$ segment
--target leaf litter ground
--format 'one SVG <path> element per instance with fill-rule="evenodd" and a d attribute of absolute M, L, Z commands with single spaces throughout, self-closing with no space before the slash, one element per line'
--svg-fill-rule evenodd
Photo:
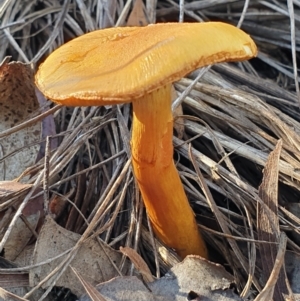
<path fill-rule="evenodd" d="M 4 1 L 0 2 L 1 30 L 0 62 L 9 54 L 14 60 L 32 64 L 36 68 L 43 58 L 64 42 L 91 30 L 118 25 L 176 21 L 183 12 L 185 21 L 198 21 L 219 20 L 238 25 L 253 37 L 259 48 L 258 59 L 237 64 L 224 64 L 205 69 L 199 81 L 194 82 L 197 72 L 175 84 L 177 98 L 192 84 L 192 88 L 181 102 L 182 113 L 175 116 L 174 157 L 192 207 L 211 251 L 211 259 L 224 265 L 234 277 L 237 290 L 241 297 L 260 300 L 270 300 L 272 295 L 279 291 L 289 294 L 289 288 L 281 284 L 284 277 L 282 252 L 288 263 L 286 267 L 291 286 L 296 296 L 299 291 L 296 280 L 299 274 L 290 272 L 289 266 L 296 267 L 299 261 L 299 240 L 300 120 L 297 63 L 299 47 L 298 25 L 300 12 L 298 4 L 286 1 L 181 1 L 182 6 L 176 1 L 129 1 L 114 0 L 106 2 L 90 1 L 69 1 L 43 2 Z M 130 166 L 130 133 L 131 115 L 130 106 L 91 108 L 68 108 L 51 105 L 50 120 L 43 128 L 42 137 L 51 136 L 38 160 L 20 169 L 21 180 L 28 185 L 1 190 L 1 249 L 6 250 L 6 243 L 15 243 L 12 233 L 19 216 L 39 240 L 40 222 L 45 219 L 40 203 L 49 205 L 49 213 L 64 229 L 80 234 L 98 236 L 111 247 L 117 249 L 121 246 L 130 247 L 138 251 L 156 276 L 166 272 L 179 261 L 175 255 L 153 238 Z M 27 266 L 31 264 L 26 248 L 32 247 L 33 239 L 26 238 L 20 245 L 18 266 Z M 23 129 L 33 119 L 42 120 L 49 110 L 47 101 L 33 116 L 25 117 Z M 0 165 L 11 164 L 5 161 L 24 150 L 17 145 L 13 150 L 2 149 Z M 20 129 L 14 126 L 0 132 L 0 139 L 7 139 Z M 120 273 L 134 274 L 134 268 L 126 268 L 124 256 L 118 267 Z M 29 211 L 27 203 L 33 197 L 40 198 Z M 52 279 L 49 290 L 54 286 L 53 279 L 66 268 L 62 267 Z M 86 229 L 92 221 L 92 231 L 87 234 Z M 267 245 L 269 257 L 263 255 Z M 269 268 L 265 269 L 261 262 L 266 262 Z M 41 213 L 29 222 L 36 212 Z M 53 119 L 57 127 L 53 131 Z M 5 177 L 0 180 L 13 180 Z"/>

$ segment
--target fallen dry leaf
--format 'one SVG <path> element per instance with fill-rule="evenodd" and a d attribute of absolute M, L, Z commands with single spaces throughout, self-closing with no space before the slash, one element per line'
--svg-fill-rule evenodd
<path fill-rule="evenodd" d="M 51 136 L 50 143 L 50 150 L 57 148 L 58 144 L 58 139 L 59 138 L 55 137 L 56 133 L 56 127 L 53 115 L 52 114 L 47 116 L 42 120 L 42 140 L 46 139 L 47 136 Z M 43 112 L 46 112 L 50 108 L 46 106 L 47 100 L 43 94 L 36 88 L 35 90 L 37 99 L 40 107 L 43 108 Z M 44 158 L 45 154 L 46 141 L 45 141 L 40 144 L 40 147 L 39 152 L 37 156 L 36 161 L 38 161 L 43 158 Z"/>
<path fill-rule="evenodd" d="M 4 246 L 5 252 L 5 259 L 7 259 L 14 262 L 14 261 L 20 254 L 23 251 L 30 240 L 33 234 L 29 227 L 30 227 L 34 230 L 36 229 L 40 216 L 40 212 L 35 213 L 37 214 L 33 214 L 27 217 L 23 216 L 23 219 L 19 217 L 14 226 L 7 241 Z M 2 235 L 0 235 L 0 239 L 2 239 L 4 233 L 4 230 Z M 2 229 L 5 230 L 7 229 Z"/>
<path fill-rule="evenodd" d="M 30 184 L 25 184 L 13 181 L 0 181 L 0 201 L 1 199 L 0 210 L 2 211 L 7 208 L 9 207 L 19 200 L 18 198 L 21 194 L 33 186 Z"/>
<path fill-rule="evenodd" d="M 278 244 L 280 235 L 278 211 L 278 184 L 279 162 L 282 146 L 282 140 L 279 140 L 274 150 L 270 154 L 263 172 L 263 179 L 259 189 L 259 196 L 264 204 L 264 205 L 258 203 L 257 208 L 257 218 L 258 238 L 259 240 L 273 242 Z M 261 260 L 263 281 L 269 280 L 272 272 L 274 275 L 274 268 L 276 261 L 276 257 L 279 252 L 277 244 L 259 244 Z M 278 278 L 276 278 L 277 282 L 271 284 L 274 286 L 268 292 L 265 287 L 262 293 L 266 291 L 269 294 L 274 293 L 273 300 L 285 300 L 284 296 L 289 294 L 288 284 L 285 273 L 284 268 L 278 266 L 281 271 L 276 274 Z M 265 300 L 263 293 L 261 298 L 256 300 Z M 270 300 L 270 295 L 267 296 Z"/>
<path fill-rule="evenodd" d="M 120 253 L 112 249 L 105 244 L 103 242 L 101 247 L 98 242 L 94 240 L 87 240 L 79 250 L 77 254 L 71 263 L 72 267 L 74 267 L 86 281 L 93 285 L 106 281 L 118 275 L 117 272 L 111 263 L 112 260 L 118 267 L 122 257 Z M 57 225 L 53 219 L 48 216 L 46 219 L 38 238 L 33 256 L 33 264 L 39 263 L 54 257 L 75 246 L 80 237 L 80 235 L 69 231 Z M 75 294 L 80 295 L 85 292 L 77 277 L 73 273 L 70 268 L 67 268 L 63 275 L 58 280 L 55 285 L 68 288 Z M 54 260 L 50 263 L 33 269 L 30 272 L 30 285 L 34 286 L 47 276 L 51 271 L 55 269 L 65 256 L 62 256 L 61 258 Z M 44 288 L 49 286 L 50 282 L 48 281 L 43 286 Z"/>
<path fill-rule="evenodd" d="M 43 214 L 43 198 L 37 197 L 31 200 L 24 209 L 22 216 L 18 218 L 14 227 L 12 228 L 10 236 L 4 246 L 5 250 L 4 258 L 11 261 L 15 260 L 17 256 L 21 253 L 30 240 L 36 229 L 40 218 Z M 22 193 L 33 186 L 30 184 L 24 184 L 12 181 L 0 181 L 0 198 L 1 202 L 0 207 L 0 213 L 1 229 L 0 240 L 1 240 L 9 225 L 11 218 L 14 213 L 14 211 L 11 206 L 17 207 L 22 200 Z"/>
<path fill-rule="evenodd" d="M 145 301 L 157 300 L 162 301 L 186 301 L 193 291 L 193 296 L 199 297 L 199 300 L 212 301 L 241 301 L 243 300 L 232 291 L 229 286 L 233 283 L 233 277 L 220 265 L 208 261 L 198 256 L 191 256 L 186 257 L 182 262 L 176 265 L 163 277 L 153 282 L 147 284 L 147 286 L 140 280 L 136 277 L 118 277 L 102 284 L 98 285 L 97 288 L 107 301 L 130 301 L 134 300 Z M 90 297 L 84 296 L 79 301 L 88 301 Z"/>
<path fill-rule="evenodd" d="M 33 186 L 30 184 L 25 184 L 13 181 L 0 181 L 0 198 L 2 203 L 3 199 L 8 199 L 14 197 L 15 195 L 16 194 L 25 190 Z"/>
<path fill-rule="evenodd" d="M 0 66 L 0 132 L 9 129 L 22 122 L 28 119 L 33 112 L 39 108 L 39 105 L 35 93 L 35 88 L 33 82 L 33 76 L 29 65 L 18 62 L 14 62 L 8 63 L 7 58 Z M 1 143 L 0 164 L 0 180 L 11 180 L 16 178 L 28 167 L 34 164 L 39 148 L 39 144 L 41 137 L 41 123 L 39 122 L 0 139 Z"/>
<path fill-rule="evenodd" d="M 65 209 L 68 204 L 68 199 L 73 199 L 74 196 L 76 192 L 76 190 L 73 186 L 73 188 L 71 188 L 69 192 L 68 192 L 64 195 L 56 195 L 54 194 L 50 200 L 49 207 L 49 213 L 54 220 L 56 220 L 63 214 Z"/>
<path fill-rule="evenodd" d="M 14 261 L 14 265 L 15 264 L 20 267 L 28 266 L 31 265 L 32 261 L 32 258 L 34 250 L 34 244 L 30 244 L 25 247 L 19 255 Z"/>
<path fill-rule="evenodd" d="M 145 7 L 143 1 L 141 0 L 135 0 L 133 8 L 128 18 L 127 25 L 128 26 L 144 26 L 148 25 L 147 17 L 146 16 L 144 10 L 145 12 Z"/>

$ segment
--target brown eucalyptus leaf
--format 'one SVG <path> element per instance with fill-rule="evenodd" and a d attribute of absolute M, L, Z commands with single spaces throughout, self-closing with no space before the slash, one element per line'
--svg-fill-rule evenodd
<path fill-rule="evenodd" d="M 259 195 L 264 205 L 258 203 L 257 208 L 257 217 L 258 239 L 264 241 L 274 242 L 274 244 L 259 244 L 259 248 L 261 257 L 261 261 L 264 281 L 270 277 L 276 262 L 276 258 L 278 251 L 278 246 L 280 233 L 279 228 L 278 205 L 278 185 L 279 163 L 282 146 L 282 140 L 279 140 L 274 150 L 270 154 L 263 172 L 263 179 L 259 189 Z M 273 296 L 274 300 L 285 300 L 283 295 L 288 295 L 289 291 L 284 268 L 278 267 L 282 269 L 278 274 L 277 282 L 272 289 Z"/>
<path fill-rule="evenodd" d="M 25 192 L 30 188 L 33 186 L 30 184 L 25 184 L 14 181 L 0 181 L 0 210 L 2 211 L 10 206 L 14 203 L 18 201 L 21 194 Z"/>
<path fill-rule="evenodd" d="M 37 213 L 27 216 L 23 216 L 18 218 L 5 245 L 5 259 L 7 259 L 14 262 L 14 261 L 21 253 L 23 251 L 30 240 L 33 234 L 30 228 L 34 230 L 36 229 L 40 216 L 39 210 Z M 0 235 L 0 239 L 2 239 L 4 233 Z"/>
<path fill-rule="evenodd" d="M 0 198 L 2 202 L 2 198 L 10 198 L 17 194 L 18 193 L 23 191 L 31 187 L 33 185 L 29 184 L 25 184 L 14 181 L 0 181 Z"/>
<path fill-rule="evenodd" d="M 148 23 L 147 18 L 144 11 L 145 11 L 145 7 L 143 1 L 141 0 L 135 0 L 133 8 L 128 18 L 127 25 L 128 26 L 146 26 Z"/>
<path fill-rule="evenodd" d="M 15 264 L 20 267 L 28 266 L 31 265 L 32 261 L 32 257 L 34 252 L 34 244 L 30 244 L 26 246 L 14 261 L 14 265 Z"/>
<path fill-rule="evenodd" d="M 111 262 L 112 261 L 118 266 L 122 257 L 120 253 L 110 248 L 104 243 L 100 246 L 96 240 L 89 239 L 81 246 L 71 264 L 80 274 L 88 282 L 93 285 L 106 281 L 114 277 L 118 274 Z M 80 235 L 67 230 L 61 227 L 51 218 L 47 216 L 38 238 L 33 256 L 33 264 L 39 263 L 54 257 L 75 246 L 80 237 Z M 58 286 L 69 288 L 75 295 L 82 295 L 85 291 L 80 282 L 69 267 L 68 267 L 64 273 L 55 284 Z M 56 268 L 66 255 L 57 259 L 48 264 L 40 266 L 30 270 L 30 284 L 34 286 L 47 276 L 50 272 Z M 43 286 L 45 289 L 51 282 L 47 282 Z"/>
<path fill-rule="evenodd" d="M 43 201 L 42 197 L 35 197 L 23 209 L 21 217 L 18 218 L 5 245 L 5 251 L 4 258 L 13 262 L 17 258 L 24 249 L 30 240 L 36 229 L 40 218 L 43 214 Z M 13 213 L 12 207 L 11 209 L 4 211 L 12 205 L 16 208 L 22 200 L 22 194 L 33 186 L 30 184 L 24 184 L 12 181 L 0 181 L 0 208 L 2 212 L 0 212 L 0 218 L 2 227 L 2 231 L 0 234 L 0 240 L 1 240 L 11 220 Z"/>
<path fill-rule="evenodd" d="M 56 127 L 53 114 L 46 116 L 42 121 L 42 132 L 41 137 L 42 135 L 43 140 L 45 140 L 47 136 L 51 136 L 50 141 L 50 150 L 57 148 L 58 144 L 58 139 L 59 138 L 55 137 L 56 133 Z M 45 112 L 50 109 L 45 105 L 47 104 L 47 100 L 43 94 L 36 88 L 35 90 L 37 99 L 40 107 L 43 108 L 43 112 Z M 42 141 L 44 142 L 40 143 L 40 147 L 39 152 L 37 156 L 36 161 L 38 161 L 43 158 L 44 158 L 46 149 L 45 150 L 46 145 L 46 141 Z"/>
<path fill-rule="evenodd" d="M 35 93 L 35 88 L 33 82 L 33 75 L 30 66 L 19 62 L 14 62 L 8 63 L 8 60 L 4 60 L 0 67 L 0 132 L 7 130 L 29 119 L 31 115 L 39 106 Z M 38 153 L 41 134 L 41 123 L 39 122 L 0 139 L 1 146 L 0 159 L 4 159 L 0 163 L 0 180 L 11 180 L 18 177 L 26 168 L 34 164 Z"/>

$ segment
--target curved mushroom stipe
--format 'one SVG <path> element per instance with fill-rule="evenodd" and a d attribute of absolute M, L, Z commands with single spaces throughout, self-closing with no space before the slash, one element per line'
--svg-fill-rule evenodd
<path fill-rule="evenodd" d="M 69 106 L 97 106 L 133 102 L 133 130 L 131 144 L 134 171 L 148 213 L 156 235 L 168 246 L 174 248 L 182 258 L 190 254 L 196 254 L 207 258 L 207 248 L 198 230 L 194 214 L 189 204 L 173 160 L 173 147 L 172 143 L 173 123 L 171 108 L 171 83 L 197 68 L 221 62 L 246 60 L 256 56 L 257 50 L 254 42 L 247 34 L 235 27 L 224 23 L 214 22 L 205 23 L 170 23 L 150 25 L 145 27 L 134 27 L 114 28 L 95 31 L 76 38 L 53 52 L 40 67 L 36 75 L 36 84 L 45 96 L 58 103 Z"/>
<path fill-rule="evenodd" d="M 171 108 L 171 84 L 169 84 L 133 102 L 133 124 L 131 148 L 132 152 L 132 160 L 135 176 L 138 182 L 147 212 L 152 224 L 154 231 L 158 238 L 168 246 L 176 250 L 177 254 L 183 258 L 187 255 L 192 254 L 196 254 L 206 258 L 208 257 L 206 247 L 198 228 L 194 215 L 185 193 L 178 173 L 173 160 L 173 146 L 172 142 L 173 132 L 173 118 Z"/>

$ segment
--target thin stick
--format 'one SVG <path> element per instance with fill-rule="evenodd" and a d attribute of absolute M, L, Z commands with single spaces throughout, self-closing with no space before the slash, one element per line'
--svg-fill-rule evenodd
<path fill-rule="evenodd" d="M 184 0 L 180 0 L 179 5 L 179 21 L 180 23 L 184 22 L 184 2 L 185 2 Z"/>
<path fill-rule="evenodd" d="M 172 104 L 172 111 L 174 112 L 179 105 L 181 105 L 181 104 L 191 91 L 198 82 L 203 75 L 212 67 L 210 66 L 208 66 L 200 69 L 198 74 L 194 80 L 192 82 L 184 91 Z"/>
<path fill-rule="evenodd" d="M 300 107 L 300 94 L 298 78 L 297 60 L 296 49 L 296 42 L 295 23 L 295 19 L 293 2 L 292 0 L 288 0 L 287 2 L 290 20 L 291 40 L 292 53 L 293 69 L 295 85 L 297 96 L 299 105 Z"/>
<path fill-rule="evenodd" d="M 18 131 L 25 128 L 30 126 L 42 120 L 47 116 L 51 115 L 62 107 L 62 105 L 57 105 L 47 111 L 35 117 L 9 129 L 1 132 L 0 134 L 0 138 L 2 138 Z"/>
<path fill-rule="evenodd" d="M 47 136 L 46 139 L 45 151 L 44 170 L 44 179 L 43 183 L 44 195 L 44 209 L 45 215 L 47 215 L 49 211 L 49 169 L 50 151 L 50 141 L 51 137 Z"/>

